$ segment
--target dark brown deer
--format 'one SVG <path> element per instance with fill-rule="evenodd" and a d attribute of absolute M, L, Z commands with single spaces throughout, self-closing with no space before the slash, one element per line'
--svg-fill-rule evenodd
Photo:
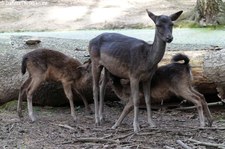
<path fill-rule="evenodd" d="M 89 51 L 92 61 L 93 88 L 93 93 L 95 108 L 95 121 L 96 125 L 100 125 L 103 120 L 102 110 L 105 87 L 105 80 L 103 77 L 103 82 L 101 88 L 99 85 L 100 75 L 103 67 L 105 67 L 109 72 L 118 77 L 126 79 L 129 79 L 130 83 L 131 91 L 131 96 L 133 100 L 134 106 L 134 118 L 133 122 L 134 132 L 138 132 L 140 129 L 138 120 L 139 104 L 139 84 L 143 86 L 144 95 L 147 109 L 148 118 L 148 122 L 152 128 L 155 125 L 152 119 L 150 103 L 150 85 L 151 79 L 157 67 L 157 65 L 162 58 L 165 52 L 166 44 L 172 42 L 173 38 L 172 34 L 173 22 L 181 15 L 182 11 L 176 13 L 169 16 L 163 15 L 157 16 L 147 10 L 148 15 L 154 22 L 156 24 L 155 37 L 153 44 L 149 44 L 145 41 L 130 37 L 121 34 L 113 33 L 104 33 L 96 37 L 90 41 L 89 46 Z M 99 100 L 99 91 L 100 93 L 100 103 Z"/>
<path fill-rule="evenodd" d="M 22 98 L 26 93 L 27 97 L 27 103 L 29 116 L 32 121 L 36 120 L 33 113 L 32 98 L 33 94 L 43 82 L 50 80 L 53 81 L 58 81 L 62 83 L 64 90 L 65 94 L 69 101 L 71 110 L 71 114 L 74 120 L 76 120 L 76 117 L 74 107 L 73 96 L 72 89 L 80 96 L 84 103 L 87 112 L 91 112 L 88 103 L 86 99 L 80 92 L 82 90 L 86 87 L 91 84 L 92 77 L 91 72 L 91 66 L 89 63 L 90 61 L 85 62 L 83 65 L 77 60 L 71 57 L 69 57 L 60 52 L 48 49 L 38 49 L 28 53 L 23 56 L 21 70 L 22 74 L 26 74 L 26 69 L 29 73 L 29 77 L 23 84 L 20 89 L 19 93 L 17 111 L 19 117 L 22 117 Z"/>
<path fill-rule="evenodd" d="M 151 98 L 155 100 L 159 101 L 170 98 L 175 95 L 176 96 L 184 99 L 191 102 L 196 105 L 199 117 L 200 123 L 200 127 L 205 127 L 205 119 L 204 112 L 208 122 L 208 126 L 212 126 L 213 121 L 211 114 L 204 96 L 194 89 L 192 85 L 192 78 L 191 69 L 189 63 L 189 59 L 186 55 L 180 54 L 176 54 L 172 59 L 170 64 L 162 66 L 158 68 L 153 76 L 151 83 Z M 110 77 L 112 88 L 116 95 L 122 100 L 127 102 L 119 118 L 113 126 L 114 129 L 118 127 L 126 116 L 133 108 L 133 103 L 131 97 L 129 80 L 125 80 L 114 76 L 104 69 L 103 75 L 107 75 L 107 83 Z M 141 88 L 139 93 L 139 97 L 143 102 L 144 96 Z M 184 63 L 178 63 L 178 61 L 184 61 Z"/>

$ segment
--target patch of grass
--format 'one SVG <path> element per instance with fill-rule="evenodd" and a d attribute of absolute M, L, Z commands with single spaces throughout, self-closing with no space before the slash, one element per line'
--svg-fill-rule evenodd
<path fill-rule="evenodd" d="M 183 20 L 182 21 L 178 21 L 175 25 L 175 27 L 184 28 L 204 28 L 216 30 L 215 29 L 221 30 L 225 30 L 225 25 L 213 25 L 203 26 L 198 23 L 193 21 Z"/>
<path fill-rule="evenodd" d="M 136 29 L 141 29 L 152 28 L 153 30 L 154 26 L 146 25 L 142 23 L 138 23 L 134 24 L 128 25 L 129 26 L 125 28 Z"/>
<path fill-rule="evenodd" d="M 12 100 L 14 101 L 10 101 L 6 103 L 1 106 L 0 107 L 0 111 L 16 111 L 17 109 L 17 100 Z"/>
<path fill-rule="evenodd" d="M 189 21 L 185 20 L 187 21 L 180 21 L 175 24 L 175 27 L 184 28 L 201 28 L 201 26 L 197 23 L 193 21 Z"/>

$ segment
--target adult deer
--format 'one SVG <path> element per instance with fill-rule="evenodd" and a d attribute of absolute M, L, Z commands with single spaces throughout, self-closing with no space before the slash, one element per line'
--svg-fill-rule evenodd
<path fill-rule="evenodd" d="M 133 122 L 134 132 L 140 131 L 138 120 L 139 104 L 139 84 L 143 86 L 143 91 L 147 109 L 148 118 L 148 122 L 151 127 L 156 127 L 152 119 L 150 101 L 150 85 L 151 79 L 155 71 L 156 71 L 157 65 L 162 58 L 165 52 L 166 44 L 172 42 L 173 38 L 172 34 L 173 22 L 181 15 L 182 11 L 180 11 L 169 16 L 164 15 L 156 16 L 151 12 L 147 10 L 148 15 L 154 22 L 156 24 L 155 37 L 153 44 L 149 44 L 142 40 L 115 33 L 104 33 L 96 37 L 90 41 L 89 46 L 89 51 L 92 61 L 93 88 L 93 95 L 95 107 L 95 121 L 96 125 L 100 125 L 103 120 L 103 113 L 102 115 L 104 93 L 106 84 L 106 79 L 104 76 L 103 78 L 101 87 L 99 87 L 99 82 L 102 69 L 104 67 L 111 73 L 116 76 L 122 78 L 130 80 L 131 92 L 132 99 L 134 104 L 134 118 Z M 98 103 L 99 95 L 100 90 L 100 104 Z"/>
<path fill-rule="evenodd" d="M 206 116 L 208 123 L 207 127 L 208 126 L 212 126 L 213 121 L 211 113 L 209 109 L 206 101 L 203 95 L 193 88 L 192 81 L 193 77 L 191 71 L 191 67 L 189 63 L 190 59 L 186 55 L 182 54 L 176 54 L 171 58 L 171 63 L 163 66 L 158 67 L 155 73 L 152 78 L 151 85 L 151 99 L 154 99 L 154 101 L 160 101 L 171 98 L 171 97 L 176 96 L 184 99 L 191 102 L 195 105 L 199 115 L 200 127 L 206 127 L 205 118 Z M 111 85 L 112 89 L 119 98 L 127 103 L 124 108 L 119 118 L 113 126 L 113 129 L 117 128 L 122 122 L 123 120 L 133 108 L 133 103 L 130 96 L 131 92 L 130 91 L 130 85 L 128 80 L 121 79 L 112 75 L 104 69 L 104 75 L 107 75 L 107 78 L 111 81 Z M 142 102 L 144 101 L 143 97 L 144 97 L 142 92 L 140 92 L 139 97 Z M 180 62 L 183 61 L 183 63 Z"/>

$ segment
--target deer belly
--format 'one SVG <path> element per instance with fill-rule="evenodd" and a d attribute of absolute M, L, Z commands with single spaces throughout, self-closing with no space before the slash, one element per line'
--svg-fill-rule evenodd
<path fill-rule="evenodd" d="M 100 64 L 106 68 L 109 72 L 118 77 L 123 78 L 127 78 L 128 80 L 129 76 L 129 69 L 128 64 L 126 64 L 115 58 L 108 56 L 105 55 L 104 58 L 101 58 Z"/>

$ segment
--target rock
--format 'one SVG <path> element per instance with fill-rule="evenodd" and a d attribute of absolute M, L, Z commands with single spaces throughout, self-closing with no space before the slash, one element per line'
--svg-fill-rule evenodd
<path fill-rule="evenodd" d="M 32 39 L 29 39 L 24 42 L 28 45 L 35 45 L 40 43 L 41 41 L 38 39 L 34 39 L 36 38 Z"/>

